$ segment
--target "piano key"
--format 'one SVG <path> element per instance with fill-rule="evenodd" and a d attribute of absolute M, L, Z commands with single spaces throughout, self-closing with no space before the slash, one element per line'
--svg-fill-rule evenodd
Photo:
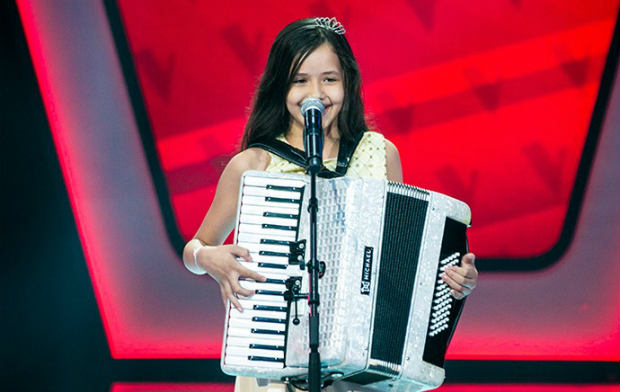
<path fill-rule="evenodd" d="M 238 240 L 237 245 L 244 248 L 256 253 L 263 251 L 278 252 L 276 253 L 284 254 L 287 258 L 290 251 L 290 247 L 288 246 L 273 244 L 268 244 L 254 243 L 242 241 Z"/>
<path fill-rule="evenodd" d="M 290 248 L 294 243 L 293 241 L 285 241 L 274 239 L 261 239 L 260 242 L 261 244 L 276 245 L 286 246 Z"/>
<path fill-rule="evenodd" d="M 251 263 L 255 264 L 262 263 L 267 263 L 283 265 L 288 265 L 289 261 L 288 257 L 276 257 L 272 256 L 262 255 L 258 253 L 250 252 L 250 255 L 252 259 Z M 235 259 L 239 262 L 244 262 L 246 261 L 242 258 L 239 257 Z M 270 271 L 276 273 L 285 274 L 285 272 L 281 271 Z M 276 268 L 282 268 L 281 266 Z"/>
<path fill-rule="evenodd" d="M 272 317 L 265 317 L 265 315 L 261 315 L 263 316 L 255 316 L 251 318 L 252 321 L 257 322 L 273 323 L 284 324 L 286 323 L 286 318 Z"/>
<path fill-rule="evenodd" d="M 298 214 L 290 213 L 282 213 L 270 211 L 266 211 L 261 215 L 265 218 L 278 218 L 295 220 L 297 223 L 299 220 L 299 216 Z"/>
<path fill-rule="evenodd" d="M 275 302 L 279 302 L 280 298 L 282 300 L 284 299 L 282 294 L 278 295 L 255 293 L 251 298 L 259 300 L 264 300 L 268 301 L 272 300 Z"/>
<path fill-rule="evenodd" d="M 258 332 L 252 332 L 251 329 L 234 327 L 228 327 L 228 337 L 238 337 L 254 339 L 258 341 L 268 341 L 273 342 L 274 345 L 284 345 L 285 337 L 283 334 L 262 333 Z"/>
<path fill-rule="evenodd" d="M 239 337 L 229 336 L 226 341 L 226 347 L 233 347 L 258 348 L 263 349 L 284 350 L 286 346 L 274 343 L 273 339 L 262 339 L 254 337 Z"/>
<path fill-rule="evenodd" d="M 278 330 L 274 328 L 251 328 L 250 331 L 252 334 L 267 335 L 271 335 L 284 336 L 285 334 L 285 330 Z"/>
<path fill-rule="evenodd" d="M 244 288 L 248 290 L 268 290 L 273 291 L 282 292 L 286 291 L 286 286 L 283 284 L 278 284 L 252 281 L 248 280 L 240 281 L 239 280 L 239 284 Z"/>
<path fill-rule="evenodd" d="M 305 187 L 305 181 L 298 179 L 289 179 L 266 177 L 249 177 L 244 177 L 244 184 L 255 186 L 259 186 L 266 187 L 269 185 L 283 186 L 290 187 L 296 187 L 302 189 Z"/>
<path fill-rule="evenodd" d="M 286 311 L 286 307 L 282 307 L 270 305 L 253 305 L 252 309 L 254 309 L 262 311 Z"/>
<path fill-rule="evenodd" d="M 282 298 L 271 298 L 267 301 L 262 300 L 258 300 L 253 297 L 248 298 L 243 298 L 239 300 L 240 303 L 244 309 L 268 310 L 279 311 L 286 311 L 287 306 L 287 302 Z"/>
<path fill-rule="evenodd" d="M 253 343 L 251 344 L 250 344 L 249 348 L 253 348 L 267 350 L 280 350 L 284 351 L 285 349 L 285 347 L 284 346 L 280 346 L 265 344 L 261 344 Z"/>
<path fill-rule="evenodd" d="M 285 208 L 292 209 L 296 211 L 300 211 L 300 205 L 297 200 L 292 199 L 270 199 L 261 196 L 257 196 L 243 195 L 241 199 L 241 205 L 250 205 L 261 206 L 267 208 L 275 207 L 278 208 Z"/>
<path fill-rule="evenodd" d="M 284 351 L 276 350 L 268 350 L 248 348 L 236 347 L 226 347 L 226 355 L 231 356 L 236 356 L 257 357 L 263 357 L 277 359 L 284 359 Z"/>
<path fill-rule="evenodd" d="M 268 274 L 273 273 L 277 274 L 286 272 L 286 269 L 280 268 L 281 266 L 277 264 L 278 268 L 274 268 L 271 266 L 264 266 L 264 263 L 239 261 L 242 266 L 252 271 L 258 272 L 260 274 Z M 296 268 L 298 272 L 300 268 Z"/>
<path fill-rule="evenodd" d="M 296 230 L 286 230 L 270 228 L 263 228 L 262 225 L 249 224 L 245 223 L 240 223 L 238 226 L 238 232 L 243 233 L 258 234 L 265 238 L 271 238 L 291 241 L 295 241 L 296 237 Z"/>
<path fill-rule="evenodd" d="M 259 361 L 278 362 L 284 362 L 284 360 L 283 358 L 279 358 L 267 357 L 250 355 L 250 356 L 247 357 L 252 361 Z"/>
<path fill-rule="evenodd" d="M 266 273 L 262 275 L 268 279 L 263 283 L 285 284 L 286 280 L 289 276 L 283 273 L 284 274 L 270 273 Z M 240 278 L 240 282 L 242 280 L 251 280 L 253 279 L 245 278 Z"/>
<path fill-rule="evenodd" d="M 278 245 L 288 247 L 290 248 L 290 246 L 294 241 L 287 240 L 267 237 L 257 234 L 246 232 L 239 232 L 238 231 L 236 241 L 241 242 L 257 244 L 274 245 Z"/>
<path fill-rule="evenodd" d="M 270 189 L 259 187 L 255 187 L 251 186 L 249 187 L 244 187 L 243 192 L 243 196 L 255 196 L 270 197 L 286 199 L 290 199 L 299 200 L 301 197 L 301 192 L 289 191 L 280 190 L 274 189 Z"/>
<path fill-rule="evenodd" d="M 299 224 L 297 219 L 274 217 L 268 217 L 261 215 L 240 215 L 239 222 L 244 223 L 249 223 L 262 225 L 263 224 L 270 224 L 284 226 L 291 226 L 295 227 Z"/>
<path fill-rule="evenodd" d="M 278 320 L 285 320 L 287 316 L 286 311 L 270 311 L 264 310 L 246 309 L 245 308 L 243 312 L 239 312 L 236 308 L 232 308 L 229 314 L 229 317 L 234 318 L 252 319 L 254 317 L 261 317 Z"/>
<path fill-rule="evenodd" d="M 258 368 L 272 368 L 276 369 L 285 367 L 283 362 L 275 362 L 250 360 L 246 357 L 230 356 L 226 356 L 224 360 L 226 365 L 238 366 Z"/>
<path fill-rule="evenodd" d="M 271 263 L 263 262 L 258 262 L 258 266 L 261 268 L 281 269 L 284 270 L 287 268 L 287 263 L 279 263 L 269 262 Z"/>
<path fill-rule="evenodd" d="M 265 214 L 280 214 L 285 215 L 292 219 L 298 219 L 299 213 L 299 205 L 295 203 L 288 206 L 281 205 L 277 206 L 267 206 L 252 204 L 242 204 L 241 207 L 240 215 L 250 215 L 265 216 Z"/>

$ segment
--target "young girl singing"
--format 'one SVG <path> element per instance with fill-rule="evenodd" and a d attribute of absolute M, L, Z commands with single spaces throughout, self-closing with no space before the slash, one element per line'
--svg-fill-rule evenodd
<path fill-rule="evenodd" d="M 366 122 L 361 95 L 361 81 L 358 66 L 347 40 L 343 26 L 333 18 L 309 18 L 291 23 L 278 34 L 271 48 L 266 67 L 255 95 L 252 110 L 245 128 L 240 152 L 231 159 L 221 175 L 213 202 L 193 239 L 186 244 L 183 255 L 185 266 L 195 274 L 209 274 L 219 283 L 222 300 L 242 310 L 238 296 L 247 297 L 254 293 L 240 286 L 239 278 L 248 278 L 258 281 L 265 281 L 263 276 L 240 265 L 236 258 L 252 261 L 249 251 L 236 245 L 221 245 L 234 227 L 241 174 L 248 170 L 259 170 L 287 173 L 305 173 L 305 169 L 261 147 L 276 140 L 303 151 L 303 138 L 304 120 L 300 111 L 301 103 L 305 98 L 312 97 L 320 99 L 325 108 L 322 120 L 324 135 L 323 159 L 325 168 L 348 176 L 380 178 L 402 183 L 402 170 L 397 148 L 380 134 L 370 131 Z M 446 269 L 443 279 L 451 287 L 453 296 L 458 299 L 464 298 L 476 287 L 478 273 L 474 264 L 474 254 L 468 253 L 462 258 L 462 266 Z M 274 384 L 260 388 L 255 379 L 238 377 L 236 390 L 242 391 L 277 390 Z M 350 159 L 338 160 L 340 149 L 351 149 Z"/>

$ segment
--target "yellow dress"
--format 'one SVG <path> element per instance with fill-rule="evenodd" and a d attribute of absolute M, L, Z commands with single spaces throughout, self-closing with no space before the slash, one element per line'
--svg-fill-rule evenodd
<path fill-rule="evenodd" d="M 387 175 L 386 161 L 385 138 L 381 134 L 374 132 L 365 132 L 352 156 L 346 175 L 353 177 L 366 177 L 382 179 L 386 179 Z M 263 380 L 259 380 L 255 378 L 238 376 L 236 380 L 234 392 L 287 392 L 286 385 L 277 381 Z M 270 162 L 265 170 L 269 172 L 292 173 L 305 174 L 305 169 L 270 152 Z M 354 391 L 348 386 L 344 383 L 335 383 L 334 385 L 325 389 L 328 391 Z M 327 169 L 335 170 L 337 162 L 337 158 L 331 158 L 324 161 L 324 165 Z M 286 140 L 282 134 L 278 139 L 285 142 Z"/>

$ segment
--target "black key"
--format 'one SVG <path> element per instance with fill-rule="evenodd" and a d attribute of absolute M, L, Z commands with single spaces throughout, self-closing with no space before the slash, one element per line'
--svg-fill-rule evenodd
<path fill-rule="evenodd" d="M 271 251 L 259 251 L 259 255 L 269 256 L 278 257 L 283 257 L 288 258 L 290 254 L 288 253 L 277 252 Z"/>
<path fill-rule="evenodd" d="M 252 361 L 259 361 L 278 362 L 284 362 L 284 358 L 275 358 L 256 356 L 248 356 L 248 359 Z"/>
<path fill-rule="evenodd" d="M 285 319 L 281 319 L 264 317 L 252 317 L 252 321 L 261 322 L 267 322 L 272 323 L 285 324 L 286 322 L 286 320 Z"/>
<path fill-rule="evenodd" d="M 259 262 L 258 265 L 259 267 L 277 269 L 286 269 L 288 265 L 280 264 L 269 263 Z"/>
<path fill-rule="evenodd" d="M 276 306 L 264 305 L 253 305 L 253 309 L 255 310 L 268 311 L 278 311 L 283 312 L 287 311 L 287 308 L 285 307 Z"/>
<path fill-rule="evenodd" d="M 299 218 L 299 215 L 295 214 L 280 213 L 270 212 L 265 212 L 264 211 L 263 216 L 268 217 L 280 218 L 297 219 Z"/>
<path fill-rule="evenodd" d="M 282 186 L 280 185 L 267 185 L 266 188 L 269 189 L 287 191 L 296 192 L 300 192 L 305 188 L 303 187 Z"/>
<path fill-rule="evenodd" d="M 251 333 L 259 334 L 278 335 L 285 335 L 285 331 L 278 331 L 274 330 L 262 329 L 252 328 L 251 331 Z"/>
<path fill-rule="evenodd" d="M 259 243 L 264 244 L 279 245 L 289 246 L 293 243 L 290 241 L 279 240 L 269 239 L 261 239 Z"/>
<path fill-rule="evenodd" d="M 265 282 L 264 283 L 282 284 L 284 284 L 286 283 L 284 279 L 279 279 L 267 278 Z"/>
<path fill-rule="evenodd" d="M 283 293 L 282 291 L 264 290 L 257 290 L 256 289 L 255 294 L 272 295 L 283 295 Z"/>
<path fill-rule="evenodd" d="M 301 204 L 301 200 L 300 199 L 296 199 L 280 198 L 276 197 L 266 196 L 265 199 L 266 202 L 286 203 L 289 204 Z"/>
<path fill-rule="evenodd" d="M 262 228 L 267 229 L 283 230 L 288 231 L 295 231 L 298 229 L 294 226 L 275 225 L 273 224 L 262 224 Z"/>
<path fill-rule="evenodd" d="M 251 349 L 258 349 L 269 350 L 284 351 L 285 347 L 283 346 L 276 346 L 261 344 L 250 344 L 249 347 Z"/>

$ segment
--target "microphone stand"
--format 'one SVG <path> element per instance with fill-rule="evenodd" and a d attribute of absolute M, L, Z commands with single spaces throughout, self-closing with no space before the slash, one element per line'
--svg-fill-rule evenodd
<path fill-rule="evenodd" d="M 308 387 L 310 392 L 320 392 L 321 386 L 321 363 L 319 349 L 319 313 L 318 308 L 320 303 L 318 281 L 321 271 L 321 265 L 317 257 L 317 223 L 318 201 L 316 194 L 316 178 L 322 166 L 323 132 L 321 124 L 322 120 L 321 116 L 324 108 L 319 99 L 312 98 L 302 104 L 302 112 L 304 116 L 304 138 L 307 161 L 307 170 L 310 175 L 310 197 L 308 206 L 310 229 L 310 260 L 307 264 L 309 276 L 309 291 L 308 295 L 309 315 L 309 345 L 310 349 L 308 367 Z M 312 107 L 311 111 L 303 108 L 307 106 Z"/>
<path fill-rule="evenodd" d="M 309 310 L 309 345 L 310 349 L 309 358 L 309 365 L 308 386 L 310 392 L 320 392 L 321 386 L 321 365 L 320 354 L 318 350 L 319 344 L 319 316 L 318 307 L 320 303 L 318 284 L 320 264 L 317 258 L 317 224 L 318 200 L 316 196 L 316 183 L 317 171 L 313 170 L 309 170 L 310 174 L 310 197 L 308 209 L 309 213 L 310 231 L 310 261 L 307 265 L 309 274 L 309 294 L 308 298 Z"/>

